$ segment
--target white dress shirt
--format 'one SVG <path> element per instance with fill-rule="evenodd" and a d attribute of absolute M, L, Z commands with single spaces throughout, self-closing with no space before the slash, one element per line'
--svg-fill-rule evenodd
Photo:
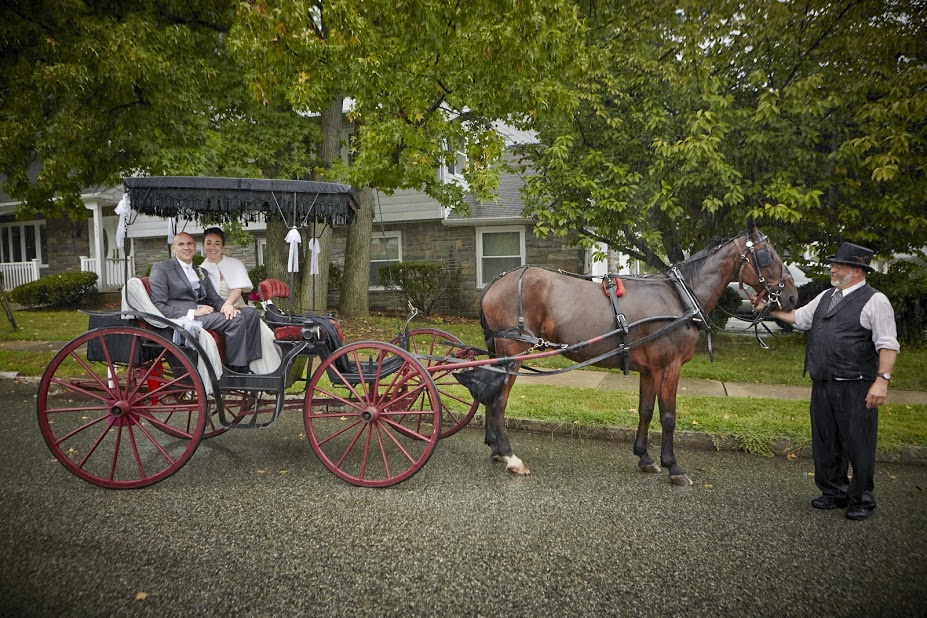
<path fill-rule="evenodd" d="M 863 328 L 872 331 L 872 340 L 876 350 L 887 349 L 898 351 L 900 346 L 898 341 L 893 309 L 887 297 L 882 292 L 876 292 L 863 307 L 860 316 L 860 323 Z M 806 331 L 810 329 L 815 311 L 822 298 L 826 296 L 829 302 L 831 292 L 830 288 L 820 294 L 807 304 L 795 311 L 795 328 Z M 867 282 L 863 281 L 844 289 L 842 303 Z"/>

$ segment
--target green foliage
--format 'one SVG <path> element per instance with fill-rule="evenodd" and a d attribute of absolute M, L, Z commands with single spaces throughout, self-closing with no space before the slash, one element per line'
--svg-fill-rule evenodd
<path fill-rule="evenodd" d="M 379 269 L 382 284 L 386 289 L 401 292 L 404 302 L 409 301 L 427 317 L 446 292 L 448 284 L 448 276 L 445 267 L 439 263 L 418 261 L 406 261 L 389 265 Z"/>
<path fill-rule="evenodd" d="M 261 281 L 267 279 L 267 269 L 265 265 L 258 265 L 248 270 L 249 279 L 250 279 L 256 290 Z"/>
<path fill-rule="evenodd" d="M 86 295 L 94 290 L 97 279 L 97 274 L 92 272 L 71 272 L 47 276 L 35 281 L 18 286 L 10 293 L 10 297 L 14 302 L 30 308 L 41 307 L 61 308 L 79 306 Z"/>
<path fill-rule="evenodd" d="M 923 347 L 927 342 L 927 266 L 912 260 L 896 260 L 889 267 L 886 273 L 873 273 L 867 276 L 867 282 L 888 297 L 894 309 L 899 341 L 910 345 Z"/>
<path fill-rule="evenodd" d="M 572 109 L 574 99 L 562 77 L 582 70 L 575 53 L 583 27 L 573 6 L 560 0 L 521 1 L 476 0 L 452 4 L 441 0 L 424 0 L 399 10 L 391 0 L 325 2 L 325 10 L 285 0 L 258 3 L 241 3 L 229 45 L 249 73 L 249 86 L 259 101 L 283 103 L 299 110 L 324 111 L 337 97 L 350 97 L 355 104 L 349 118 L 356 128 L 351 141 L 353 159 L 351 168 L 335 167 L 327 173 L 357 186 L 374 186 L 387 193 L 404 188 L 423 190 L 446 205 L 466 208 L 462 186 L 444 183 L 435 172 L 441 164 L 454 162 L 458 151 L 465 151 L 468 161 L 462 172 L 470 190 L 482 198 L 491 196 L 498 184 L 498 162 L 504 142 L 491 123 L 499 119 L 523 125 L 543 111 Z"/>
<path fill-rule="evenodd" d="M 265 105 L 249 96 L 244 74 L 225 47 L 237 4 L 228 0 L 190 0 L 182 3 L 145 0 L 134 2 L 65 2 L 13 0 L 0 6 L 0 137 L 0 174 L 5 175 L 2 187 L 10 196 L 23 201 L 22 216 L 87 215 L 79 196 L 84 187 L 118 185 L 128 169 L 150 174 L 301 177 L 312 168 L 312 144 L 320 136 L 316 122 L 284 105 Z"/>
<path fill-rule="evenodd" d="M 656 267 L 678 259 L 713 236 L 732 236 L 741 230 L 746 215 L 754 214 L 781 248 L 812 246 L 821 258 L 847 239 L 873 248 L 881 255 L 916 252 L 927 244 L 927 226 L 922 197 L 927 190 L 927 58 L 925 14 L 920 4 L 906 0 L 890 3 L 758 2 L 637 0 L 613 10 L 581 3 L 590 33 L 583 57 L 589 66 L 575 86 L 581 103 L 573 117 L 542 114 L 538 120 L 539 144 L 525 148 L 526 162 L 537 174 L 528 179 L 526 213 L 537 218 L 539 233 L 562 236 L 580 229 L 589 245 L 596 239 Z"/>

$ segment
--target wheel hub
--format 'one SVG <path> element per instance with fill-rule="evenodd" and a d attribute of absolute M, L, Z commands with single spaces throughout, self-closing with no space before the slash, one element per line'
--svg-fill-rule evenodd
<path fill-rule="evenodd" d="M 378 409 L 372 406 L 365 409 L 361 414 L 361 418 L 368 423 L 373 422 L 379 417 L 380 413 Z"/>
<path fill-rule="evenodd" d="M 114 420 L 115 424 L 124 425 L 131 424 L 133 415 L 131 414 L 132 408 L 128 401 L 123 400 L 119 400 L 112 403 L 109 410 L 109 414 Z"/>

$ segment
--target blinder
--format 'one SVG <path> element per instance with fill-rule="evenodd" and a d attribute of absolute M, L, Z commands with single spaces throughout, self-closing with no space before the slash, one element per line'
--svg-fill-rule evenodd
<path fill-rule="evenodd" d="M 773 257 L 768 245 L 768 237 L 761 233 L 755 244 L 753 240 L 747 240 L 745 252 L 741 255 L 740 285 L 743 289 L 743 268 L 749 265 L 754 271 L 760 284 L 763 286 L 763 290 L 755 296 L 749 297 L 754 306 L 764 294 L 767 298 L 768 302 L 762 316 L 757 317 L 755 321 L 763 319 L 773 306 L 779 304 L 779 297 L 785 285 L 786 280 L 791 279 L 791 274 L 783 263 L 782 272 L 779 279 L 778 285 L 772 285 L 764 276 L 762 270 L 773 263 Z M 765 243 L 765 247 L 757 249 L 755 245 Z M 749 264 L 751 256 L 753 263 Z"/>

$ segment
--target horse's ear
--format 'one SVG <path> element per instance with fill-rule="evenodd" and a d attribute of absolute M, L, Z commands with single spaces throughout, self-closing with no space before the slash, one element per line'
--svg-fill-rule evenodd
<path fill-rule="evenodd" d="M 749 215 L 747 222 L 747 226 L 746 230 L 748 235 L 752 237 L 755 232 L 756 232 L 757 228 L 753 215 Z"/>

